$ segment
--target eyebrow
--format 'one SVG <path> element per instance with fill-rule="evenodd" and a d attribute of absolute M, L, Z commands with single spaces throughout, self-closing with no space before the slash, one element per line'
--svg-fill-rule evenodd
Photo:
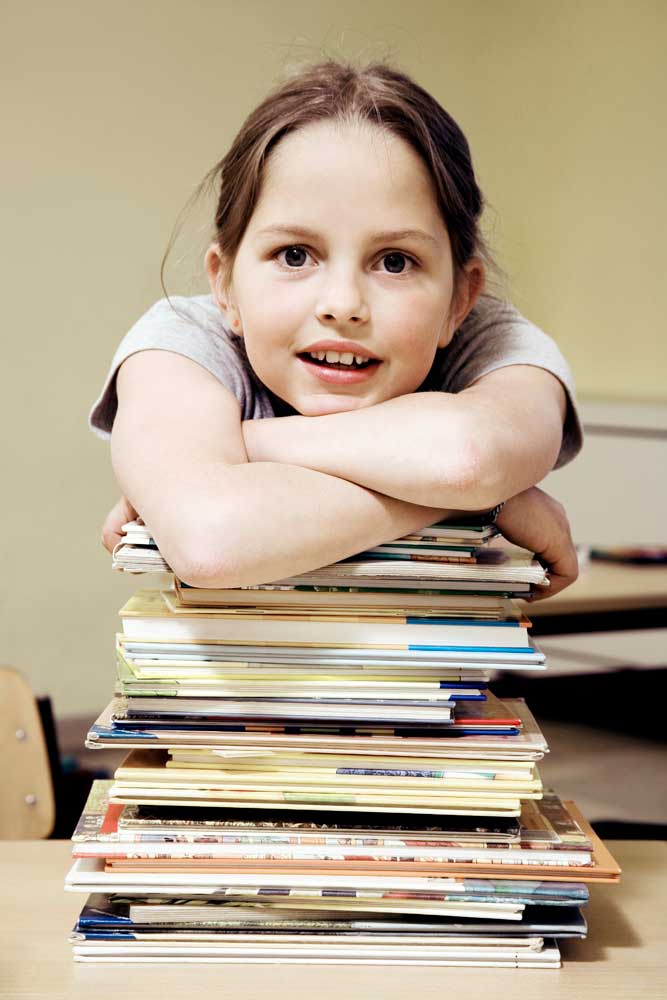
<path fill-rule="evenodd" d="M 434 236 L 422 230 L 416 229 L 399 229 L 370 233 L 371 242 L 389 242 L 407 239 L 419 239 L 437 245 L 438 241 Z M 318 239 L 322 237 L 317 232 L 309 227 L 280 224 L 276 224 L 264 228 L 258 231 L 258 235 L 271 234 L 291 235 L 311 239 Z"/>

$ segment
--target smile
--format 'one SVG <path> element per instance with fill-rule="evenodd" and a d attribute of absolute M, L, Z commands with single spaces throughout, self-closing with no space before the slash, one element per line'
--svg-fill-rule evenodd
<path fill-rule="evenodd" d="M 373 376 L 381 364 L 379 360 L 354 355 L 349 352 L 328 351 L 320 351 L 304 352 L 297 355 L 300 361 L 309 372 L 322 381 L 337 384 L 350 384 L 365 381 Z"/>

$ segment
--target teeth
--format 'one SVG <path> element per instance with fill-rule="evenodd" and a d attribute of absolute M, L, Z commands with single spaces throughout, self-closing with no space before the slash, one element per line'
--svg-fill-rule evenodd
<path fill-rule="evenodd" d="M 359 365 L 363 364 L 369 360 L 361 355 L 356 355 L 351 352 L 343 352 L 331 351 L 312 351 L 308 352 L 311 357 L 320 361 L 325 361 L 332 364 L 339 363 L 350 366 L 356 362 Z"/>

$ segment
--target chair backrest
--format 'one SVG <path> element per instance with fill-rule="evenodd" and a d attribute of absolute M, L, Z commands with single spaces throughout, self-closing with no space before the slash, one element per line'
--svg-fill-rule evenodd
<path fill-rule="evenodd" d="M 10 840 L 46 838 L 52 832 L 55 818 L 55 804 L 52 778 L 40 715 L 30 686 L 18 671 L 10 667 L 0 665 L 0 771 L 2 775 L 0 799 L 0 839 Z"/>

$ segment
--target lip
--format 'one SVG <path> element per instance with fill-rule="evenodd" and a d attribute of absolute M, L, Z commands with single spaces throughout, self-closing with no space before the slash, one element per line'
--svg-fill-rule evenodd
<path fill-rule="evenodd" d="M 299 355 L 298 360 L 311 374 L 320 380 L 329 384 L 348 385 L 363 382 L 373 377 L 382 362 L 378 361 L 365 368 L 348 369 L 327 368 L 317 364 L 312 360 Z M 325 348 L 314 348 L 319 351 Z"/>
<path fill-rule="evenodd" d="M 318 341 L 304 348 L 299 354 L 320 351 L 336 351 L 339 353 L 351 353 L 370 360 L 378 361 L 382 360 L 366 348 L 354 342 L 342 340 L 327 339 Z"/>

